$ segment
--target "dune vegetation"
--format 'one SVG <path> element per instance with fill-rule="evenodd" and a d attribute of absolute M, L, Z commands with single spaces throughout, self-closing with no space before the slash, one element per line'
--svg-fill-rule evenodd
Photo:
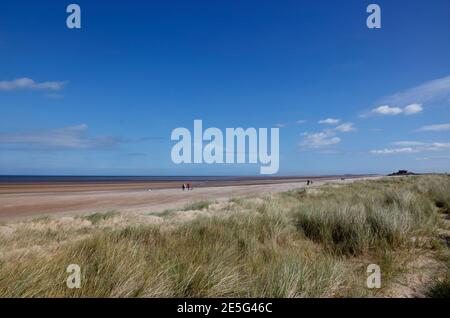
<path fill-rule="evenodd" d="M 449 251 L 450 175 L 424 175 L 420 176 L 392 177 L 349 183 L 335 183 L 252 198 L 234 198 L 224 202 L 194 202 L 180 209 L 136 214 L 113 212 L 70 217 L 45 217 L 0 225 L 0 297 L 374 297 L 393 297 L 416 296 L 449 297 Z M 366 288 L 368 264 L 377 264 L 381 267 L 382 286 L 379 290 Z M 69 275 L 65 270 L 70 263 L 81 267 L 81 288 L 69 289 L 65 283 Z"/>

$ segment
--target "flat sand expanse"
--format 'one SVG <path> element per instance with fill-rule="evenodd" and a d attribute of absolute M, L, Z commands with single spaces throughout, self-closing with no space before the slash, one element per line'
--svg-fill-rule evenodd
<path fill-rule="evenodd" d="M 171 208 L 178 208 L 188 203 L 203 200 L 213 200 L 222 201 L 233 197 L 248 196 L 257 196 L 269 193 L 289 190 L 306 186 L 305 179 L 288 179 L 258 180 L 215 182 L 210 182 L 206 185 L 194 183 L 195 187 L 193 191 L 181 191 L 181 182 L 129 183 L 109 184 L 105 183 L 83 184 L 0 184 L 0 221 L 9 221 L 15 219 L 45 215 L 66 215 L 113 211 L 136 213 L 156 212 Z M 375 176 L 359 176 L 347 178 L 343 181 L 340 177 L 331 177 L 309 178 L 314 181 L 313 187 L 329 182 L 345 183 L 363 179 L 379 178 Z M 148 191 L 149 187 L 153 191 Z"/>

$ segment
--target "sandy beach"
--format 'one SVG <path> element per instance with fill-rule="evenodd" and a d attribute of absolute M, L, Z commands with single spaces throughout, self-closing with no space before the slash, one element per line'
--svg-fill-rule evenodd
<path fill-rule="evenodd" d="M 278 192 L 307 186 L 304 178 L 274 178 L 270 179 L 258 179 L 219 181 L 195 182 L 193 191 L 182 191 L 180 182 L 176 181 L 112 183 L 44 183 L 0 184 L 0 221 L 4 221 L 44 215 L 67 215 L 114 211 L 134 213 L 143 213 L 181 207 L 187 203 L 202 200 L 226 200 L 232 197 L 263 195 L 272 192 Z M 377 178 L 376 176 L 346 176 L 344 181 L 339 177 L 325 177 L 307 178 L 314 181 L 313 186 L 318 186 L 328 182 L 344 183 L 362 179 Z"/>

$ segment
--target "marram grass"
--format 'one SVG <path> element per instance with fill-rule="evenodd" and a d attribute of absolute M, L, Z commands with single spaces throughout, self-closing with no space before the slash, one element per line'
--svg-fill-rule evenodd
<path fill-rule="evenodd" d="M 391 278 L 398 274 L 397 260 L 411 250 L 428 250 L 441 223 L 441 213 L 447 213 L 450 202 L 450 177 L 443 175 L 429 175 L 355 182 L 351 184 L 330 185 L 312 189 L 295 190 L 261 198 L 235 198 L 226 203 L 203 202 L 160 216 L 165 221 L 152 224 L 141 222 L 143 218 L 157 215 L 142 215 L 137 220 L 116 212 L 105 215 L 94 214 L 67 222 L 51 218 L 38 219 L 12 225 L 13 231 L 0 232 L 0 297 L 343 297 L 376 295 L 384 291 L 368 291 L 365 287 L 366 278 L 365 267 L 371 263 L 380 263 L 387 272 L 383 276 Z M 81 289 L 69 289 L 66 285 L 68 264 L 78 264 L 82 270 Z M 191 210 L 200 210 L 206 213 L 190 221 L 180 222 L 174 216 Z M 440 295 L 447 290 L 441 283 L 439 291 Z M 387 289 L 389 282 L 383 282 Z"/>

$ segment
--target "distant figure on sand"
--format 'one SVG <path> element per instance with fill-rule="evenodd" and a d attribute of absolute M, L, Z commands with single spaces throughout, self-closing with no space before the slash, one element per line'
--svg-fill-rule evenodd
<path fill-rule="evenodd" d="M 182 185 L 182 190 L 184 191 L 186 189 L 186 185 L 184 182 Z"/>

